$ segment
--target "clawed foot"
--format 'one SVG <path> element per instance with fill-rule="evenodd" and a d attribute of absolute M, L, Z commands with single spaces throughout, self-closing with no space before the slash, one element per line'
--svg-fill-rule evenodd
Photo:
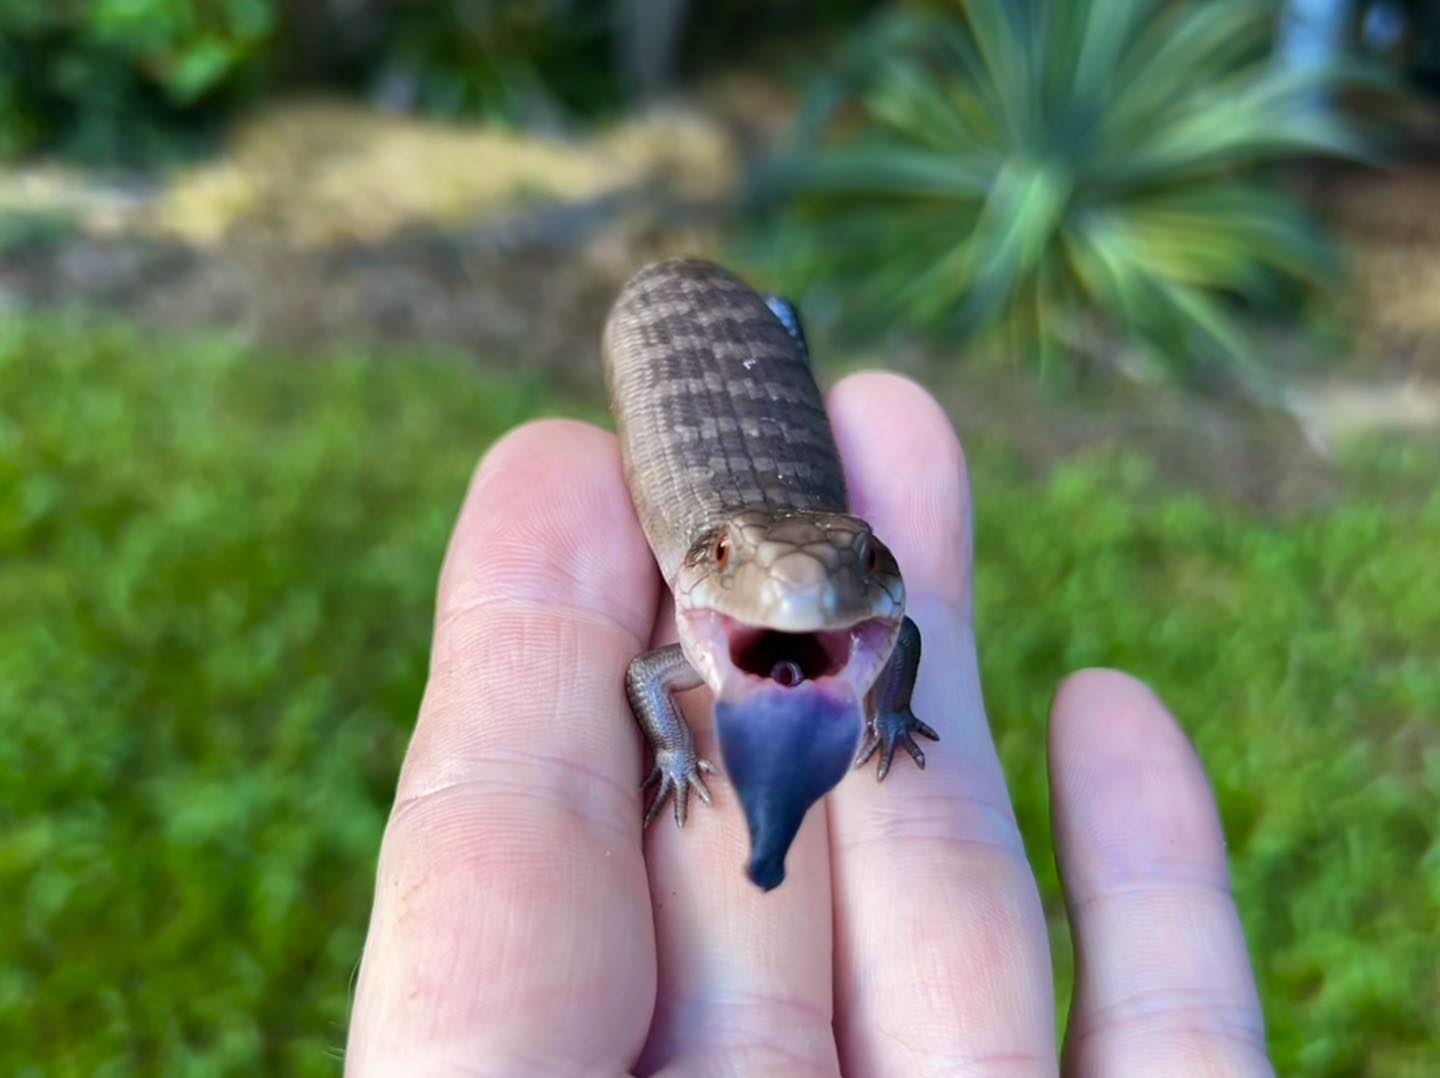
<path fill-rule="evenodd" d="M 711 796 L 701 776 L 702 773 L 716 774 L 716 770 L 709 762 L 696 756 L 692 750 L 661 750 L 656 753 L 655 765 L 641 787 L 643 791 L 659 785 L 644 818 L 644 825 L 648 826 L 659 813 L 665 801 L 673 796 L 675 821 L 682 828 L 687 818 L 688 797 L 691 787 L 706 805 L 711 804 Z"/>
<path fill-rule="evenodd" d="M 877 781 L 883 781 L 889 772 L 897 745 L 903 747 L 923 771 L 926 757 L 912 736 L 916 733 L 938 743 L 938 734 L 929 726 L 914 716 L 909 708 L 881 712 L 868 724 L 865 739 L 860 748 L 854 765 L 857 769 L 865 765 L 878 749 L 881 753 L 877 773 Z"/>

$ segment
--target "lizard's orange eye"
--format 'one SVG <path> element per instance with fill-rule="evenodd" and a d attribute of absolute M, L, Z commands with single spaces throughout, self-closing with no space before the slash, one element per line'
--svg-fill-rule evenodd
<path fill-rule="evenodd" d="M 730 544 L 728 536 L 722 534 L 715 542 L 712 553 L 716 565 L 722 569 L 727 567 L 730 555 Z"/>
<path fill-rule="evenodd" d="M 866 544 L 863 562 L 866 573 L 874 574 L 880 567 L 880 555 L 878 545 L 872 541 Z"/>

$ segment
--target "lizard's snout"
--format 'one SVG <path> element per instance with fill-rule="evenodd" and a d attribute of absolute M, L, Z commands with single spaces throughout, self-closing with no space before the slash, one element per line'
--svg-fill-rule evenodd
<path fill-rule="evenodd" d="M 796 632 L 814 631 L 850 625 L 867 618 L 887 615 L 889 611 L 888 597 L 880 596 L 879 600 L 848 576 L 829 572 L 822 563 L 804 553 L 795 553 L 769 567 L 765 580 L 757 590 L 752 621 L 778 630 Z"/>
<path fill-rule="evenodd" d="M 810 553 L 796 550 L 777 558 L 771 565 L 769 570 L 773 586 L 782 591 L 805 592 L 817 593 L 825 589 L 832 575 L 831 569 L 824 561 Z"/>

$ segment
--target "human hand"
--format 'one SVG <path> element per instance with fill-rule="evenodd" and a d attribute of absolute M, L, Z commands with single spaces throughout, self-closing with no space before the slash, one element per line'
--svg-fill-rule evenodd
<path fill-rule="evenodd" d="M 613 436 L 577 422 L 543 421 L 510 433 L 484 459 L 462 509 L 441 574 L 430 678 L 381 852 L 374 906 L 349 1034 L 350 1074 L 887 1074 L 1268 1075 L 1259 1004 L 1228 882 L 1222 832 L 1204 773 L 1184 735 L 1146 687 L 1118 672 L 1086 671 L 1064 682 L 1052 708 L 1049 743 L 1054 829 L 1075 946 L 1077 981 L 1063 1058 L 1057 1059 L 1047 927 L 983 711 L 970 613 L 970 510 L 963 457 L 947 420 L 929 395 L 899 377 L 869 373 L 845 380 L 829 401 L 855 508 L 896 553 L 925 645 L 914 705 L 940 733 L 923 774 L 901 758 L 882 786 L 867 772 L 852 774 L 809 815 L 789 855 L 785 885 L 764 895 L 746 879 L 747 827 L 728 784 L 713 782 L 714 807 L 694 806 L 683 832 L 663 817 L 641 837 L 642 740 L 621 690 L 626 663 L 673 629 L 660 603 L 660 581 L 627 499 Z M 718 759 L 703 697 L 684 700 L 702 754 Z"/>

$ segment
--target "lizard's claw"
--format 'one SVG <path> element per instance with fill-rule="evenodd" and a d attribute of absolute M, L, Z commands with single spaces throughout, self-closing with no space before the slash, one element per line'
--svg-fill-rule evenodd
<path fill-rule="evenodd" d="M 656 754 L 655 765 L 641 787 L 642 791 L 658 787 L 644 818 L 644 826 L 648 826 L 659 813 L 665 802 L 673 796 L 675 821 L 683 829 L 687 816 L 689 791 L 692 787 L 706 805 L 711 804 L 711 795 L 702 777 L 702 773 L 717 774 L 716 769 L 707 761 L 696 756 L 693 751 L 661 750 Z"/>
<path fill-rule="evenodd" d="M 914 733 L 938 742 L 940 737 L 932 728 L 914 716 L 908 708 L 879 712 L 867 726 L 866 736 L 857 753 L 855 768 L 860 768 L 880 749 L 880 757 L 877 773 L 877 781 L 883 781 L 889 773 L 897 746 L 904 748 L 922 771 L 925 766 L 925 755 L 913 738 Z"/>

